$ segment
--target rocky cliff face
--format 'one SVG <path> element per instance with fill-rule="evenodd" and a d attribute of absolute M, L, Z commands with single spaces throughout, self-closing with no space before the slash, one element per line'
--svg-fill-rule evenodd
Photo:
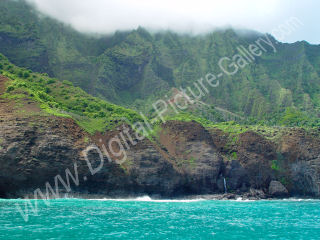
<path fill-rule="evenodd" d="M 159 135 L 159 142 L 165 149 L 177 168 L 181 171 L 186 181 L 184 188 L 184 193 L 193 194 L 214 193 L 223 190 L 223 186 L 221 186 L 221 178 L 223 174 L 223 160 L 219 152 L 216 148 L 208 131 L 205 130 L 201 125 L 191 122 L 170 121 L 162 125 L 162 129 Z"/>
<path fill-rule="evenodd" d="M 240 134 L 237 140 L 230 146 L 228 143 L 226 134 L 218 130 L 212 130 L 212 136 L 215 143 L 220 149 L 223 154 L 230 152 L 235 152 L 236 160 L 228 161 L 225 175 L 229 178 L 229 187 L 237 190 L 241 186 L 252 187 L 258 189 L 263 189 L 267 194 L 270 182 L 275 180 L 279 181 L 284 185 L 291 195 L 298 195 L 319 196 L 320 185 L 319 170 L 320 142 L 319 131 L 308 131 L 301 129 L 291 129 L 279 129 L 277 135 L 271 138 L 257 132 L 249 131 Z"/>
<path fill-rule="evenodd" d="M 103 148 L 112 139 L 120 133 L 120 129 L 92 136 L 83 131 L 72 119 L 52 116 L 44 113 L 35 102 L 24 98 L 18 104 L 12 100 L 0 98 L 0 197 L 20 197 L 31 193 L 38 188 L 45 190 L 47 181 L 54 187 L 58 173 L 67 184 L 66 171 L 67 168 L 73 176 L 78 177 L 79 183 L 75 185 L 69 175 L 71 191 L 86 194 L 101 194 L 107 196 L 120 197 L 145 194 L 167 197 L 173 197 L 200 194 L 232 193 L 258 197 L 265 196 L 297 195 L 319 197 L 320 175 L 320 141 L 319 132 L 300 129 L 278 129 L 272 137 L 262 132 L 248 130 L 235 136 L 216 128 L 208 130 L 195 122 L 169 121 L 161 125 L 159 133 L 153 138 L 140 138 L 131 130 L 132 141 L 136 143 L 126 149 L 126 161 L 120 164 L 116 163 L 122 156 L 114 154 L 107 155 Z M 103 155 L 102 160 L 97 151 L 90 151 L 86 161 L 84 151 L 89 146 L 97 146 Z M 0 91 L 3 92 L 6 78 L 0 77 Z M 102 168 L 92 175 L 87 160 L 92 169 Z M 65 188 L 60 182 L 59 189 Z"/>
<path fill-rule="evenodd" d="M 214 143 L 218 136 L 211 135 L 197 123 L 168 122 L 164 127 L 160 137 L 161 148 L 148 140 L 141 141 L 127 152 L 128 158 L 124 164 L 109 163 L 106 157 L 102 169 L 92 177 L 81 153 L 89 144 L 84 142 L 87 136 L 71 119 L 54 118 L 16 118 L 1 122 L 1 140 L 0 161 L 1 165 L 0 186 L 1 197 L 20 196 L 30 192 L 39 187 L 44 188 L 47 181 L 53 184 L 54 177 L 59 174 L 65 179 L 65 169 L 69 169 L 74 174 L 74 163 L 76 163 L 80 181 L 79 187 L 71 185 L 74 192 L 93 194 L 104 194 L 110 196 L 124 196 L 144 194 L 166 196 L 170 197 L 183 195 L 223 193 L 226 189 L 224 187 L 224 177 L 226 182 L 227 191 L 240 194 L 248 193 L 252 188 L 263 190 L 266 194 L 273 193 L 269 191 L 270 181 L 280 181 L 291 195 L 319 196 L 319 153 L 319 149 L 314 149 L 312 154 L 318 154 L 318 158 L 314 158 L 307 149 L 299 151 L 299 156 L 286 157 L 286 151 L 293 153 L 295 149 L 294 145 L 290 146 L 290 151 L 286 144 L 272 145 L 255 133 L 247 133 L 242 136 L 243 142 L 236 146 L 238 150 L 238 159 L 230 160 L 223 157 L 223 153 Z M 88 157 L 93 167 L 97 167 L 100 163 L 99 156 L 93 154 Z M 277 167 L 273 166 L 277 154 L 284 155 Z M 307 141 L 292 135 L 295 141 Z M 314 140 L 308 144 L 319 144 L 318 140 Z M 279 192 L 275 191 L 273 196 L 278 196 Z M 36 124 L 29 124 L 36 121 Z M 87 180 L 82 179 L 88 176 Z"/>

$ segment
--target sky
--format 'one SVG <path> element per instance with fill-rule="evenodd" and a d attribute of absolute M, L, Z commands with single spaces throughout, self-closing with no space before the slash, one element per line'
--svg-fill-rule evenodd
<path fill-rule="evenodd" d="M 320 6 L 320 0 L 203 0 L 102 0 L 26 0 L 35 5 L 37 9 L 41 12 L 73 26 L 76 29 L 82 32 L 93 33 L 113 33 L 118 30 L 131 30 L 141 26 L 153 31 L 166 30 L 170 30 L 181 33 L 201 34 L 210 32 L 217 28 L 231 27 L 243 29 L 255 30 L 264 33 L 270 33 L 276 37 L 279 41 L 286 42 L 292 42 L 304 40 L 314 44 L 320 44 L 320 33 L 319 28 L 320 16 L 319 12 Z"/>

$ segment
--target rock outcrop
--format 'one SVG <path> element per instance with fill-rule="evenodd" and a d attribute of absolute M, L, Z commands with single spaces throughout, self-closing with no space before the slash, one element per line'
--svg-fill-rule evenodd
<path fill-rule="evenodd" d="M 220 154 L 216 148 L 208 131 L 204 129 L 201 125 L 194 122 L 189 122 L 169 121 L 161 126 L 161 130 L 159 134 L 159 144 L 163 146 L 166 150 L 170 159 L 173 161 L 176 167 L 182 174 L 185 180 L 185 183 L 183 187 L 185 193 L 194 194 L 213 193 L 223 189 L 223 186 L 219 185 L 219 179 L 223 174 L 223 160 Z"/>
<path fill-rule="evenodd" d="M 269 193 L 271 196 L 278 197 L 284 197 L 288 195 L 288 191 L 283 185 L 283 184 L 278 181 L 271 181 L 269 187 Z"/>
<path fill-rule="evenodd" d="M 226 190 L 230 193 L 240 194 L 248 198 L 263 197 L 267 194 L 273 197 L 280 197 L 292 195 L 319 196 L 319 159 L 316 154 L 309 151 L 296 151 L 299 156 L 291 157 L 297 146 L 293 144 L 293 150 L 289 150 L 288 142 L 277 145 L 254 133 L 246 133 L 240 136 L 239 143 L 235 144 L 237 151 L 237 159 L 230 160 L 226 158 L 224 151 L 215 144 L 219 136 L 211 134 L 196 122 L 185 123 L 174 121 L 163 124 L 158 140 L 152 142 L 147 138 L 141 141 L 137 139 L 137 144 L 126 151 L 127 158 L 125 162 L 120 165 L 104 157 L 104 166 L 92 177 L 82 153 L 84 149 L 91 144 L 96 144 L 101 150 L 101 142 L 85 133 L 72 119 L 68 119 L 56 117 L 7 117 L 0 120 L 1 136 L 0 162 L 1 166 L 0 179 L 0 197 L 20 197 L 38 188 L 45 189 L 46 181 L 54 185 L 54 179 L 59 173 L 65 180 L 65 170 L 69 169 L 71 173 L 75 173 L 74 165 L 76 162 L 79 181 L 78 186 L 72 184 L 72 191 L 87 194 L 99 194 L 116 197 L 146 194 L 165 197 L 183 196 L 197 194 L 213 194 L 222 193 Z M 93 169 L 97 167 L 101 161 L 98 154 L 90 154 L 88 157 Z M 317 149 L 318 140 L 304 137 L 304 143 L 313 146 L 313 152 Z M 106 142 L 118 133 L 106 133 L 102 142 Z M 282 154 L 282 158 L 278 158 L 276 167 L 272 166 L 278 154 Z"/>

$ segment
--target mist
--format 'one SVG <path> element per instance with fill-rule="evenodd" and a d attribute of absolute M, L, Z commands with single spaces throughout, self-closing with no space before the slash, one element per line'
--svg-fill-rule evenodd
<path fill-rule="evenodd" d="M 320 43 L 320 34 L 316 23 L 320 20 L 317 12 L 320 6 L 319 2 L 315 0 L 300 1 L 296 0 L 226 0 L 222 1 L 218 0 L 201 0 L 195 1 L 183 0 L 134 0 L 51 0 L 26 0 L 31 3 L 41 12 L 65 23 L 70 24 L 79 31 L 89 33 L 109 34 L 119 30 L 122 31 L 135 29 L 141 26 L 152 31 L 171 30 L 180 33 L 185 33 L 198 34 L 210 32 L 217 28 L 231 27 L 235 28 L 255 30 L 264 33 L 271 33 L 293 17 L 299 20 L 302 24 L 300 28 L 296 29 L 280 40 L 284 42 L 292 42 L 300 40 L 306 40 L 312 43 Z"/>

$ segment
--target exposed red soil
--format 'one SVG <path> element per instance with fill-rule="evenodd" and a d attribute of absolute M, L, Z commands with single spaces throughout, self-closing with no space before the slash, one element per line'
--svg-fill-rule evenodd
<path fill-rule="evenodd" d="M 84 147 L 84 140 L 88 134 L 83 131 L 75 122 L 73 119 L 53 116 L 49 116 L 41 114 L 42 110 L 38 103 L 26 97 L 26 98 L 19 99 L 19 105 L 13 100 L 5 98 L 0 98 L 0 122 L 4 122 L 9 121 L 11 125 L 15 125 L 18 121 L 20 126 L 21 125 L 29 123 L 37 128 L 41 128 L 44 130 L 48 129 L 52 132 L 60 132 L 64 135 L 72 136 L 75 140 L 73 145 Z M 10 79 L 0 74 L 0 95 L 4 94 L 6 90 L 6 84 Z"/>

